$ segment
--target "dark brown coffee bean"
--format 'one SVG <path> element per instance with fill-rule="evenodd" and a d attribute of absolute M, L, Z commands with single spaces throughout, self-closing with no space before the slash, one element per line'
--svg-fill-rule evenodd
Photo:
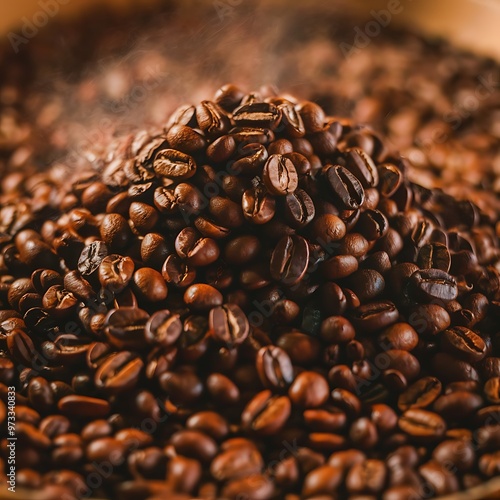
<path fill-rule="evenodd" d="M 459 488 L 458 481 L 452 470 L 439 464 L 438 462 L 432 460 L 419 467 L 418 471 L 434 495 L 444 495 L 456 492 Z"/>
<path fill-rule="evenodd" d="M 195 373 L 188 367 L 177 368 L 176 372 L 169 371 L 162 374 L 159 378 L 160 387 L 169 394 L 171 399 L 174 404 L 191 404 L 198 400 L 203 391 L 203 384 Z"/>
<path fill-rule="evenodd" d="M 249 333 L 250 329 L 248 321 L 246 316 L 240 308 L 234 304 L 225 304 L 225 305 L 211 309 L 209 317 L 209 327 L 214 338 L 219 342 L 223 343 L 230 348 L 238 345 L 245 341 Z"/>
<path fill-rule="evenodd" d="M 277 432 L 284 426 L 290 415 L 291 411 L 291 403 L 287 396 L 273 396 L 270 390 L 266 390 L 257 394 L 248 404 L 241 414 L 241 419 L 243 427 L 259 435 L 271 435 Z"/>
<path fill-rule="evenodd" d="M 442 395 L 435 401 L 433 406 L 434 410 L 447 420 L 457 420 L 466 419 L 469 417 L 482 406 L 484 402 L 482 397 L 477 394 L 468 391 L 458 390 L 453 393 Z"/>
<path fill-rule="evenodd" d="M 238 500 L 242 497 L 254 500 L 270 500 L 275 493 L 275 489 L 271 480 L 266 476 L 259 474 L 255 474 L 228 481 L 222 489 L 221 494 L 223 498 L 227 498 L 229 500 Z"/>
<path fill-rule="evenodd" d="M 320 333 L 322 339 L 329 343 L 337 344 L 338 343 L 347 343 L 354 339 L 355 335 L 355 331 L 353 325 L 345 318 L 341 316 L 331 316 L 322 321 Z"/>
<path fill-rule="evenodd" d="M 345 154 L 346 164 L 347 168 L 356 176 L 365 188 L 377 186 L 379 181 L 378 171 L 373 161 L 367 153 L 360 148 L 351 148 L 346 150 Z"/>
<path fill-rule="evenodd" d="M 406 410 L 399 419 L 399 428 L 417 441 L 426 443 L 438 440 L 443 436 L 446 430 L 446 423 L 438 414 L 418 408 Z"/>
<path fill-rule="evenodd" d="M 494 453 L 487 453 L 482 456 L 479 460 L 479 469 L 486 477 L 490 477 L 497 476 L 500 470 L 500 454 L 498 451 Z"/>
<path fill-rule="evenodd" d="M 294 404 L 304 408 L 315 408 L 320 406 L 328 400 L 329 394 L 329 387 L 325 378 L 319 374 L 311 371 L 306 371 L 300 373 L 295 379 L 288 391 L 290 398 Z"/>
<path fill-rule="evenodd" d="M 175 242 L 175 247 L 177 252 L 180 257 L 187 260 L 188 264 L 195 266 L 201 266 L 208 265 L 216 261 L 219 256 L 219 248 L 216 242 L 210 238 L 203 238 L 195 229 L 188 227 L 181 231 L 178 235 Z"/>
<path fill-rule="evenodd" d="M 448 329 L 443 332 L 441 339 L 441 343 L 443 350 L 464 360 L 470 362 L 476 362 L 486 357 L 487 349 L 486 345 L 481 337 L 470 329 L 463 327 L 457 326 Z"/>
<path fill-rule="evenodd" d="M 279 281 L 288 286 L 293 285 L 300 281 L 306 272 L 309 261 L 309 247 L 307 242 L 304 238 L 294 235 L 292 236 L 286 236 L 280 239 L 271 256 L 270 266 L 271 276 L 277 281 Z"/>
<path fill-rule="evenodd" d="M 464 440 L 447 440 L 440 443 L 434 450 L 432 456 L 434 460 L 445 467 L 450 467 L 450 465 L 455 468 L 461 473 L 464 473 L 468 471 L 473 467 L 475 459 L 475 452 L 472 443 Z"/>
<path fill-rule="evenodd" d="M 108 254 L 108 250 L 104 242 L 98 240 L 93 242 L 85 247 L 80 255 L 78 262 L 78 269 L 80 273 L 84 276 L 88 276 L 92 274 L 97 270 L 100 265 L 102 261 Z"/>
<path fill-rule="evenodd" d="M 445 272 L 449 271 L 451 263 L 451 257 L 446 245 L 439 243 L 429 243 L 422 246 L 419 250 L 417 258 L 417 263 L 421 269 L 439 269 Z"/>
<path fill-rule="evenodd" d="M 187 288 L 184 294 L 184 302 L 189 306 L 195 310 L 203 311 L 207 311 L 215 307 L 222 305 L 223 299 L 219 291 L 210 285 L 202 284 L 194 284 Z"/>
<path fill-rule="evenodd" d="M 261 127 L 266 127 L 274 130 L 281 118 L 281 110 L 271 103 L 253 101 L 248 103 L 243 104 L 233 111 L 233 119 L 236 124 L 240 126 Z"/>
<path fill-rule="evenodd" d="M 315 207 L 313 201 L 306 191 L 297 188 L 294 192 L 286 195 L 284 207 L 285 218 L 292 228 L 300 228 L 305 226 L 313 220 L 315 215 Z"/>
<path fill-rule="evenodd" d="M 421 299 L 425 301 L 440 300 L 444 302 L 448 302 L 455 299 L 458 295 L 458 289 L 456 279 L 444 271 L 437 269 L 429 269 L 414 272 L 410 279 L 410 285 L 417 298 Z"/>
<path fill-rule="evenodd" d="M 409 351 L 411 351 L 418 345 L 419 339 L 417 332 L 407 323 L 395 323 L 387 328 L 379 335 L 378 340 L 384 348 L 390 347 L 394 349 Z"/>
<path fill-rule="evenodd" d="M 133 275 L 135 266 L 133 260 L 128 257 L 123 257 L 117 254 L 112 254 L 103 258 L 99 266 L 98 274 L 101 285 L 114 293 L 119 293 L 127 286 Z"/>
<path fill-rule="evenodd" d="M 123 307 L 118 309 L 112 309 L 107 315 L 105 321 L 105 332 L 106 336 L 110 342 L 120 348 L 124 347 L 137 348 L 141 349 L 144 345 L 144 327 L 150 316 L 143 310 L 137 308 L 127 307 Z"/>
<path fill-rule="evenodd" d="M 339 165 L 326 167 L 325 175 L 329 185 L 337 201 L 341 204 L 342 208 L 350 210 L 358 209 L 365 202 L 365 193 L 362 185 L 355 175 L 354 175 L 347 169 Z"/>
<path fill-rule="evenodd" d="M 369 459 L 361 463 L 354 464 L 349 471 L 346 478 L 346 487 L 350 493 L 365 494 L 370 494 L 375 495 L 381 492 L 386 481 L 386 466 L 381 460 Z"/>
<path fill-rule="evenodd" d="M 336 255 L 321 263 L 321 269 L 328 280 L 342 279 L 351 275 L 358 270 L 358 261 L 354 255 Z"/>
<path fill-rule="evenodd" d="M 202 462 L 209 462 L 217 454 L 217 445 L 215 441 L 207 435 L 199 431 L 193 430 L 182 430 L 177 432 L 170 437 L 170 443 L 175 449 L 178 454 L 199 460 Z"/>
<path fill-rule="evenodd" d="M 23 331 L 18 329 L 14 329 L 7 338 L 7 347 L 10 354 L 16 361 L 26 366 L 31 366 L 31 362 L 35 360 L 34 354 L 36 351 L 35 347 L 30 337 Z"/>
<path fill-rule="evenodd" d="M 240 445 L 236 445 L 225 450 L 215 457 L 210 466 L 210 473 L 217 481 L 224 481 L 235 478 L 243 477 L 260 472 L 263 468 L 264 464 L 262 457 L 258 450 L 252 444 L 244 445 L 242 442 Z"/>
<path fill-rule="evenodd" d="M 371 301 L 383 292 L 385 288 L 385 281 L 382 275 L 376 271 L 369 269 L 360 269 L 349 276 L 347 282 L 348 286 L 358 297 L 362 303 Z"/>
<path fill-rule="evenodd" d="M 424 304 L 413 307 L 408 319 L 409 324 L 421 335 L 433 336 L 443 331 L 450 326 L 451 320 L 449 314 L 444 307 L 436 304 Z"/>
<path fill-rule="evenodd" d="M 434 377 L 423 377 L 406 389 L 399 397 L 398 402 L 398 406 L 401 411 L 405 411 L 411 408 L 425 408 L 431 405 L 440 394 L 442 389 L 442 385 L 438 379 Z"/>
<path fill-rule="evenodd" d="M 106 400 L 97 398 L 77 395 L 69 395 L 59 400 L 58 405 L 58 409 L 65 415 L 69 417 L 88 418 L 98 418 L 107 416 L 110 410 L 110 404 Z"/>
<path fill-rule="evenodd" d="M 377 166 L 380 182 L 379 186 L 379 190 L 382 195 L 386 197 L 390 197 L 396 192 L 400 185 L 403 179 L 403 176 L 401 172 L 395 165 L 389 163 L 385 163 Z"/>
<path fill-rule="evenodd" d="M 162 301 L 167 297 L 168 291 L 166 284 L 161 274 L 157 271 L 151 268 L 144 267 L 135 271 L 133 275 L 132 282 L 133 289 L 137 296 L 137 297 L 150 302 L 157 302 Z"/>
<path fill-rule="evenodd" d="M 187 154 L 173 149 L 165 149 L 158 152 L 153 163 L 153 169 L 157 175 L 169 178 L 175 180 L 184 180 L 190 178 L 195 174 L 197 166 L 193 158 Z"/>
<path fill-rule="evenodd" d="M 346 228 L 344 222 L 337 216 L 330 214 L 325 214 L 323 215 L 317 216 L 313 223 L 312 232 L 313 237 L 315 238 L 317 243 L 323 245 L 340 240 L 346 235 Z M 342 248 L 338 249 L 343 253 L 351 253 L 349 252 L 342 252 Z"/>
<path fill-rule="evenodd" d="M 262 176 L 264 184 L 267 189 L 271 194 L 279 196 L 284 196 L 295 191 L 298 186 L 298 174 L 292 161 L 282 155 L 276 154 L 270 156 L 266 162 L 263 169 Z"/>
<path fill-rule="evenodd" d="M 216 373 L 212 373 L 206 380 L 207 389 L 214 400 L 223 404 L 228 405 L 233 404 L 238 401 L 240 397 L 240 393 L 238 387 L 229 378 L 222 374 Z"/>
<path fill-rule="evenodd" d="M 302 490 L 302 495 L 307 498 L 316 497 L 321 497 L 321 495 L 328 495 L 336 491 L 342 480 L 342 473 L 340 469 L 330 465 L 324 465 L 311 471 L 304 479 Z"/>
<path fill-rule="evenodd" d="M 161 310 L 154 313 L 149 319 L 145 325 L 144 330 L 144 335 L 147 342 L 165 347 L 173 346 L 181 334 L 183 326 L 179 314 L 173 314 L 168 310 Z"/>
<path fill-rule="evenodd" d="M 162 276 L 166 282 L 180 288 L 186 287 L 192 284 L 196 277 L 196 271 L 189 265 L 176 255 L 172 254 L 165 261 L 162 267 Z"/>
<path fill-rule="evenodd" d="M 361 328 L 368 332 L 372 332 L 390 325 L 397 321 L 399 313 L 396 307 L 392 302 L 386 301 L 382 301 L 380 302 L 375 302 L 360 306 L 352 314 L 351 321 L 356 328 Z"/>
<path fill-rule="evenodd" d="M 492 377 L 485 383 L 484 388 L 484 392 L 487 398 L 490 402 L 495 404 L 500 403 L 500 377 Z"/>
<path fill-rule="evenodd" d="M 243 193 L 242 202 L 242 206 L 244 217 L 249 221 L 255 224 L 264 224 L 269 221 L 274 217 L 276 209 L 276 202 L 274 198 L 268 194 L 262 186 L 258 186 L 248 190 Z"/>
<path fill-rule="evenodd" d="M 66 290 L 60 285 L 54 285 L 46 291 L 42 299 L 42 304 L 46 311 L 55 316 L 60 317 L 64 317 L 70 315 L 76 308 L 79 302 L 76 296 L 67 290 Z"/>

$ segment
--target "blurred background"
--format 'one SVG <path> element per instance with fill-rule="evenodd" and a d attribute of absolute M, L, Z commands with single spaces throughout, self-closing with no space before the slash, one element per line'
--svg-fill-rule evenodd
<path fill-rule="evenodd" d="M 319 102 L 333 116 L 346 117 L 371 126 L 386 136 L 389 145 L 407 157 L 413 166 L 412 175 L 420 184 L 447 186 L 457 179 L 474 188 L 500 193 L 500 45 L 497 38 L 500 21 L 500 2 L 496 0 L 378 0 L 369 1 L 317 0 L 302 2 L 251 0 L 162 0 L 19 0 L 0 7 L 2 39 L 0 45 L 0 170 L 32 167 L 35 171 L 55 165 L 70 172 L 82 168 L 102 168 L 102 157 L 114 138 L 140 128 L 163 127 L 170 113 L 180 104 L 210 98 L 220 85 L 233 81 L 249 91 L 272 85 L 287 93 Z"/>

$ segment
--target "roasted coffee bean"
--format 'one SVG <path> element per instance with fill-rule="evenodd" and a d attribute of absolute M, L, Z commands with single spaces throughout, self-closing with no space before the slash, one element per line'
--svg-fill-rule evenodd
<path fill-rule="evenodd" d="M 192 284 L 196 277 L 196 270 L 182 260 L 177 255 L 171 254 L 165 261 L 162 267 L 162 275 L 164 279 L 168 284 L 172 284 L 180 288 L 186 287 Z"/>
<path fill-rule="evenodd" d="M 329 387 L 325 378 L 319 374 L 311 371 L 304 371 L 297 376 L 290 387 L 288 392 L 290 398 L 294 404 L 304 408 L 315 408 L 320 406 L 328 400 L 329 394 Z"/>
<path fill-rule="evenodd" d="M 358 178 L 345 168 L 339 165 L 326 167 L 325 176 L 336 200 L 341 204 L 343 208 L 350 210 L 358 209 L 365 202 L 365 193 L 362 185 Z"/>
<path fill-rule="evenodd" d="M 447 329 L 443 333 L 441 339 L 441 343 L 443 350 L 464 360 L 470 362 L 475 362 L 481 360 L 486 356 L 487 350 L 486 344 L 480 336 L 468 328 L 458 326 Z"/>
<path fill-rule="evenodd" d="M 132 236 L 131 231 L 126 219 L 122 215 L 110 213 L 105 215 L 102 220 L 100 226 L 100 232 L 102 240 L 108 245 L 111 250 L 121 250 L 127 246 Z"/>
<path fill-rule="evenodd" d="M 434 402 L 433 406 L 434 410 L 447 420 L 459 420 L 466 419 L 471 416 L 474 412 L 482 406 L 484 402 L 482 397 L 477 394 L 468 391 L 458 390 L 453 393 L 442 395 Z"/>
<path fill-rule="evenodd" d="M 137 384 L 141 372 L 144 366 L 143 360 L 128 351 L 122 351 L 118 353 L 112 354 L 101 363 L 96 371 L 94 379 L 96 386 L 109 393 L 114 394 L 132 389 Z"/>
<path fill-rule="evenodd" d="M 403 176 L 401 172 L 396 166 L 389 163 L 383 163 L 385 164 L 378 165 L 377 168 L 380 181 L 379 190 L 382 196 L 389 197 L 395 193 L 399 187 L 403 179 Z"/>
<path fill-rule="evenodd" d="M 311 471 L 304 479 L 302 491 L 302 495 L 307 498 L 324 495 L 334 492 L 340 484 L 342 480 L 342 473 L 340 469 L 330 465 L 323 465 Z"/>
<path fill-rule="evenodd" d="M 449 314 L 443 306 L 432 304 L 423 304 L 414 307 L 409 315 L 408 322 L 420 335 L 433 336 L 443 331 L 450 326 L 451 320 Z"/>
<path fill-rule="evenodd" d="M 352 494 L 362 494 L 360 493 L 376 495 L 382 490 L 386 481 L 386 466 L 381 460 L 370 459 L 353 465 L 349 471 L 346 478 L 346 486 L 348 491 Z"/>
<path fill-rule="evenodd" d="M 238 306 L 233 304 L 225 304 L 225 305 L 211 309 L 209 317 L 209 327 L 212 332 L 213 337 L 218 341 L 224 343 L 227 347 L 231 348 L 240 344 L 245 341 L 250 331 L 250 327 L 246 316 Z"/>
<path fill-rule="evenodd" d="M 244 217 L 249 221 L 255 224 L 264 224 L 269 221 L 274 217 L 276 209 L 276 202 L 274 198 L 268 194 L 262 186 L 258 186 L 248 190 L 243 193 L 242 202 L 242 206 Z"/>
<path fill-rule="evenodd" d="M 383 237 L 389 229 L 389 222 L 383 213 L 378 210 L 372 209 L 368 209 L 362 212 L 356 225 L 356 229 L 368 240 L 377 240 Z"/>
<path fill-rule="evenodd" d="M 321 244 L 322 246 L 342 239 L 346 233 L 346 228 L 344 222 L 337 216 L 330 214 L 325 214 L 317 217 L 313 222 L 312 233 L 317 243 Z M 350 253 L 349 251 L 344 253 Z"/>
<path fill-rule="evenodd" d="M 422 246 L 419 250 L 417 258 L 417 263 L 421 269 L 438 269 L 448 273 L 451 263 L 451 257 L 446 245 L 439 243 L 429 243 Z"/>
<path fill-rule="evenodd" d="M 342 279 L 351 275 L 358 270 L 358 261 L 354 255 L 336 255 L 321 263 L 321 268 L 326 278 L 330 280 Z"/>
<path fill-rule="evenodd" d="M 484 388 L 484 392 L 487 398 L 490 402 L 495 404 L 500 403 L 500 377 L 492 377 L 485 383 Z"/>
<path fill-rule="evenodd" d="M 167 297 L 168 289 L 162 275 L 157 271 L 151 268 L 144 267 L 135 271 L 132 278 L 132 287 L 138 298 L 152 302 L 157 302 L 162 301 Z"/>
<path fill-rule="evenodd" d="M 157 175 L 169 178 L 175 180 L 184 180 L 191 177 L 195 174 L 197 166 L 193 158 L 187 154 L 173 149 L 164 149 L 157 153 L 153 163 L 153 169 Z"/>
<path fill-rule="evenodd" d="M 273 396 L 270 390 L 266 390 L 259 393 L 251 400 L 243 411 L 241 416 L 242 426 L 258 435 L 271 435 L 276 433 L 284 426 L 290 415 L 291 411 L 291 403 L 287 396 Z"/>
<path fill-rule="evenodd" d="M 221 306 L 223 301 L 220 292 L 212 286 L 204 284 L 195 284 L 188 287 L 184 294 L 184 303 L 197 311 L 206 311 L 218 306 Z"/>
<path fill-rule="evenodd" d="M 417 332 L 407 323 L 396 323 L 385 329 L 379 336 L 378 339 L 383 348 L 391 347 L 393 349 L 411 351 L 418 345 L 419 339 Z"/>
<path fill-rule="evenodd" d="M 101 285 L 114 293 L 119 293 L 124 289 L 132 278 L 135 266 L 133 260 L 128 257 L 124 257 L 117 254 L 112 254 L 104 257 L 100 263 L 99 266 L 98 274 Z"/>
<path fill-rule="evenodd" d="M 399 419 L 399 427 L 400 429 L 418 442 L 423 442 L 425 443 L 438 440 L 443 436 L 446 430 L 446 423 L 438 414 L 418 408 L 414 408 L 404 412 Z"/>
<path fill-rule="evenodd" d="M 313 220 L 315 216 L 315 207 L 313 201 L 306 191 L 297 188 L 293 193 L 290 193 L 285 196 L 284 211 L 286 219 L 289 225 L 294 228 L 300 228 L 305 226 Z"/>
<path fill-rule="evenodd" d="M 173 346 L 181 334 L 183 327 L 179 314 L 173 314 L 167 310 L 161 310 L 154 313 L 148 320 L 144 328 L 144 335 L 147 342 L 164 347 L 168 347 Z"/>
<path fill-rule="evenodd" d="M 275 128 L 281 119 L 281 110 L 271 103 L 261 102 L 254 102 L 256 101 L 243 104 L 234 110 L 232 115 L 234 122 L 238 125 L 243 126 Z"/>
<path fill-rule="evenodd" d="M 264 184 L 267 189 L 272 195 L 283 196 L 294 192 L 298 186 L 298 176 L 293 162 L 289 159 L 280 154 L 270 155 L 263 168 L 262 176 Z"/>
<path fill-rule="evenodd" d="M 57 406 L 60 412 L 69 417 L 88 418 L 96 418 L 108 416 L 110 410 L 110 406 L 109 402 L 103 399 L 77 395 L 69 395 L 60 399 Z"/>
<path fill-rule="evenodd" d="M 360 148 L 349 148 L 345 153 L 346 166 L 359 180 L 365 188 L 377 186 L 379 181 L 378 171 L 372 159 L 367 154 L 367 153 Z"/>
<path fill-rule="evenodd" d="M 358 307 L 352 314 L 351 320 L 354 326 L 358 328 L 361 328 L 368 332 L 372 332 L 390 325 L 397 321 L 399 313 L 396 307 L 392 302 L 386 301 L 379 302 L 374 302 Z"/>
<path fill-rule="evenodd" d="M 413 273 L 410 279 L 410 285 L 417 298 L 421 299 L 427 302 L 434 300 L 440 300 L 444 302 L 448 302 L 455 299 L 458 295 L 458 288 L 456 280 L 450 275 L 444 271 L 437 269 L 429 269 L 427 270 L 417 271 Z"/>
<path fill-rule="evenodd" d="M 110 342 L 118 347 L 142 348 L 144 341 L 144 327 L 150 316 L 143 310 L 137 308 L 127 307 L 123 307 L 118 309 L 112 309 L 107 315 L 105 321 L 105 332 L 106 336 Z"/>
<path fill-rule="evenodd" d="M 178 235 L 175 242 L 175 247 L 178 255 L 193 266 L 208 265 L 216 261 L 219 256 L 219 248 L 216 242 L 210 238 L 203 238 L 195 229 L 188 227 L 181 231 Z"/>
<path fill-rule="evenodd" d="M 309 245 L 305 239 L 296 235 L 291 236 L 286 236 L 281 239 L 276 246 L 271 256 L 270 265 L 271 276 L 276 280 L 288 286 L 294 285 L 301 280 L 305 273 L 309 262 Z"/>
<path fill-rule="evenodd" d="M 398 402 L 398 406 L 401 411 L 405 411 L 411 408 L 425 408 L 431 405 L 441 393 L 442 385 L 438 379 L 434 377 L 423 377 L 406 389 L 399 397 Z"/>
<path fill-rule="evenodd" d="M 432 460 L 420 466 L 418 470 L 421 475 L 428 486 L 434 494 L 439 496 L 449 494 L 458 491 L 458 481 L 452 470 L 439 464 L 438 462 Z"/>
<path fill-rule="evenodd" d="M 102 261 L 108 254 L 108 250 L 104 242 L 98 240 L 93 242 L 89 245 L 85 247 L 80 255 L 78 262 L 78 271 L 84 276 L 92 275 L 99 267 Z"/>
<path fill-rule="evenodd" d="M 382 275 L 376 271 L 369 269 L 360 269 L 349 276 L 347 280 L 348 287 L 356 294 L 362 303 L 371 301 L 383 292 L 385 287 L 385 281 Z"/>

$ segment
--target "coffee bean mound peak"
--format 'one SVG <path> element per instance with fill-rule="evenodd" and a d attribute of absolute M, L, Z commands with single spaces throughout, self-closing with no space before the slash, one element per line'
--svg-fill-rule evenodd
<path fill-rule="evenodd" d="M 211 100 L 179 107 L 160 130 L 146 130 L 112 141 L 106 151 L 90 152 L 100 170 L 77 171 L 69 184 L 55 165 L 33 179 L 15 174 L 5 175 L 0 196 L 1 251 L 0 326 L 2 347 L 0 416 L 5 420 L 8 387 L 16 387 L 17 484 L 67 498 L 269 499 L 362 498 L 390 500 L 437 497 L 475 486 L 500 473 L 500 254 L 496 209 L 420 186 L 407 178 L 410 167 L 375 131 L 344 118 L 327 116 L 319 104 L 279 95 L 267 87 L 250 94 L 233 85 L 224 85 Z M 15 197 L 9 192 L 15 180 L 20 185 Z"/>

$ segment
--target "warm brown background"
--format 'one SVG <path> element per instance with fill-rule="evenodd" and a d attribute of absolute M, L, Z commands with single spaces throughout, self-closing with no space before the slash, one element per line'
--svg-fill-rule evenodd
<path fill-rule="evenodd" d="M 399 0 L 403 10 L 400 15 L 394 16 L 395 23 L 407 23 L 429 34 L 440 35 L 450 39 L 456 44 L 500 59 L 500 0 Z M 162 0 L 18 0 L 0 5 L 0 32 L 7 33 L 18 28 L 22 23 L 23 16 L 32 16 L 41 9 L 41 5 L 45 2 L 51 3 L 58 2 L 60 9 L 59 16 L 75 16 L 81 10 L 93 5 L 106 3 L 121 8 L 131 5 L 147 5 Z M 348 2 L 340 0 L 346 7 L 359 10 L 369 19 L 370 9 L 385 9 L 392 0 L 352 0 Z M 187 8 L 202 4 L 210 4 L 213 0 L 183 0 Z M 281 1 L 289 8 L 295 0 L 274 0 Z"/>

